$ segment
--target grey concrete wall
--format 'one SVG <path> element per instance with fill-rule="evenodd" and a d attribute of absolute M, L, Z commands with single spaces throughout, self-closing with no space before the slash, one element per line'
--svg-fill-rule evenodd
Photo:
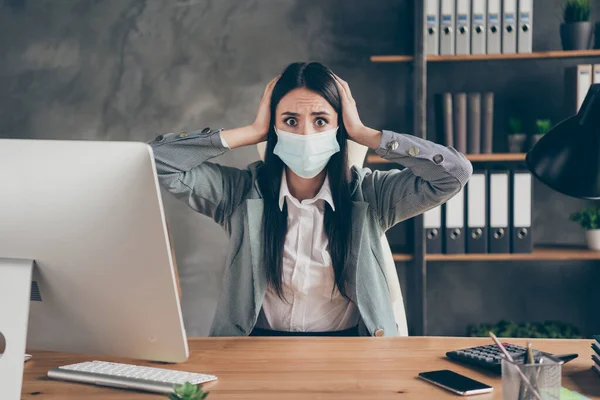
<path fill-rule="evenodd" d="M 412 8 L 409 0 L 324 0 L 104 0 L 5 0 L 0 7 L 0 86 L 0 137 L 23 138 L 147 141 L 159 133 L 182 129 L 241 126 L 252 122 L 265 84 L 290 62 L 314 60 L 327 64 L 351 85 L 363 122 L 375 128 L 409 132 L 411 128 L 410 65 L 369 63 L 369 55 L 410 53 L 412 46 Z M 455 265 L 448 263 L 430 264 L 429 285 L 430 325 L 432 334 L 463 334 L 466 324 L 503 317 L 524 320 L 545 317 L 569 320 L 592 332 L 600 329 L 583 291 L 594 288 L 599 276 L 597 264 L 569 263 L 483 263 Z M 203 336 L 208 332 L 219 290 L 226 249 L 226 236 L 214 222 L 189 210 L 165 193 L 164 198 L 172 230 L 183 290 L 183 310 L 189 336 Z M 492 90 L 499 94 L 499 107 L 511 97 L 528 98 L 523 104 L 536 112 L 556 113 L 561 93 L 562 67 L 573 60 L 486 65 L 483 73 L 473 65 L 431 65 L 429 93 L 466 88 Z M 566 213 L 581 203 L 544 191 L 536 212 L 536 240 L 583 243 L 583 232 L 566 221 Z M 536 47 L 557 48 L 556 8 L 548 7 L 536 17 L 536 27 L 542 26 L 548 35 L 536 35 Z M 241 168 L 259 157 L 254 147 L 232 151 L 217 161 Z M 503 77 L 491 80 L 489 74 Z"/>

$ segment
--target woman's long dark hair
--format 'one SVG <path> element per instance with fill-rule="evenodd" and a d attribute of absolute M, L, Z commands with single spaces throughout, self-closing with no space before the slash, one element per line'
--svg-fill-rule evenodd
<path fill-rule="evenodd" d="M 345 285 L 347 264 L 351 245 L 351 218 L 350 171 L 348 167 L 347 142 L 347 132 L 343 124 L 341 98 L 331 71 L 320 63 L 313 62 L 309 63 L 293 63 L 285 69 L 273 90 L 270 110 L 271 118 L 264 163 L 258 173 L 258 183 L 264 199 L 263 236 L 263 260 L 266 269 L 268 282 L 273 287 L 280 298 L 284 299 L 282 287 L 282 270 L 284 243 L 287 230 L 287 205 L 280 211 L 279 204 L 279 193 L 284 164 L 278 156 L 273 153 L 277 140 L 277 136 L 274 130 L 276 115 L 276 108 L 281 99 L 289 92 L 297 88 L 306 88 L 324 97 L 338 114 L 338 123 L 337 140 L 341 150 L 330 158 L 326 168 L 330 184 L 335 211 L 325 202 L 324 224 L 334 271 L 336 287 L 342 295 L 348 298 Z"/>

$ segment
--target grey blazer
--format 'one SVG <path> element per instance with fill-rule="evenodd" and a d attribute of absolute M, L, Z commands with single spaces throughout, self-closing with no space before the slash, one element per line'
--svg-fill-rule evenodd
<path fill-rule="evenodd" d="M 267 283 L 265 268 L 261 261 L 263 200 L 256 178 L 257 169 L 263 161 L 252 163 L 245 170 L 220 165 L 208 161 L 230 150 L 221 143 L 221 130 L 205 129 L 192 132 L 174 132 L 158 136 L 150 145 L 153 149 L 159 181 L 162 187 L 196 211 L 210 217 L 225 229 L 230 239 L 221 293 L 210 332 L 210 336 L 233 336 L 250 335 L 261 309 Z M 472 165 L 463 155 L 451 147 L 447 147 L 410 135 L 384 130 L 377 153 L 387 160 L 401 164 L 406 168 L 383 171 L 352 167 L 352 180 L 353 220 L 351 253 L 347 285 L 349 296 L 360 311 L 359 335 L 364 336 L 396 336 L 398 333 L 383 267 L 383 255 L 379 238 L 392 226 L 447 201 L 462 189 L 472 175 Z"/>

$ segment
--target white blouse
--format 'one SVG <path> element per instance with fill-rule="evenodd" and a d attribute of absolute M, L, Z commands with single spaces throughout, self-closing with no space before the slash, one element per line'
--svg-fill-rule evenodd
<path fill-rule="evenodd" d="M 322 187 L 315 197 L 300 202 L 289 193 L 286 176 L 284 171 L 281 183 L 279 197 L 279 207 L 283 208 L 284 201 L 287 201 L 288 217 L 288 230 L 284 244 L 282 280 L 283 295 L 287 302 L 282 301 L 271 287 L 267 288 L 262 307 L 256 326 L 260 328 L 284 331 L 311 332 L 338 331 L 356 326 L 359 319 L 359 313 L 355 304 L 343 297 L 337 289 L 333 290 L 335 280 L 332 262 L 328 249 L 328 241 L 324 227 L 324 208 L 327 201 L 334 211 L 335 209 L 327 176 Z"/>

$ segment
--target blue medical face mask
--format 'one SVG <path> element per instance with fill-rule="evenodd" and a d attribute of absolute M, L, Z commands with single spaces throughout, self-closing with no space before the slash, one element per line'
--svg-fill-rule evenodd
<path fill-rule="evenodd" d="M 295 134 L 274 128 L 278 137 L 278 141 L 274 149 L 274 154 L 278 156 L 292 171 L 302 178 L 309 179 L 314 177 L 320 173 L 326 166 L 331 156 L 338 152 L 340 148 L 336 138 L 338 127 L 330 130 L 318 133 L 306 135 Z"/>

